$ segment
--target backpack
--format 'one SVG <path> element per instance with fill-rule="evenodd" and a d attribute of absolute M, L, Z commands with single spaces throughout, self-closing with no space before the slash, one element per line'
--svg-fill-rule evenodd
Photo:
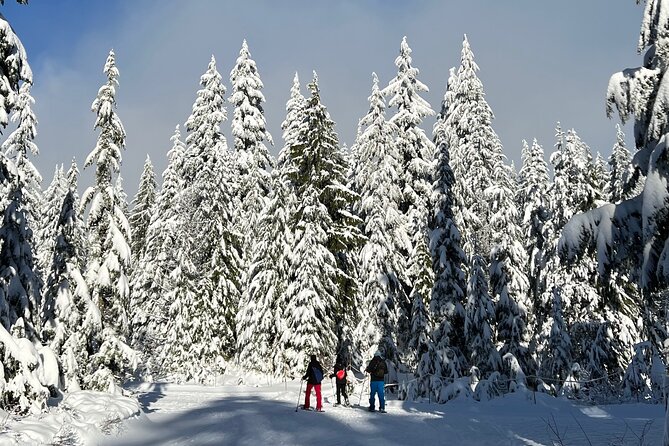
<path fill-rule="evenodd" d="M 385 374 L 385 361 L 379 357 L 375 357 L 373 363 L 374 361 L 374 364 L 370 364 L 370 373 L 373 377 L 383 379 Z"/>
<path fill-rule="evenodd" d="M 317 383 L 320 383 L 321 382 L 323 378 L 323 374 L 321 370 L 317 367 L 316 366 L 312 366 L 312 372 L 314 379 Z"/>
<path fill-rule="evenodd" d="M 336 378 L 341 381 L 342 380 L 345 378 L 346 374 L 345 370 L 343 369 L 336 371 Z"/>

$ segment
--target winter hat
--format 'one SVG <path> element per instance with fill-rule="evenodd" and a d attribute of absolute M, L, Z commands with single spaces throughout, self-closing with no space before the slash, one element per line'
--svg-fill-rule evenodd
<path fill-rule="evenodd" d="M 380 350 L 377 350 L 374 354 L 375 357 L 382 357 L 382 354 Z"/>
<path fill-rule="evenodd" d="M 312 361 L 316 361 L 316 356 L 317 355 L 313 354 L 310 356 L 310 360 Z"/>

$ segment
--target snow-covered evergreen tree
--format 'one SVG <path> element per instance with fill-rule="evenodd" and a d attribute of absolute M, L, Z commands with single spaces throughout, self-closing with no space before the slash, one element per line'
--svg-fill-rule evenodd
<path fill-rule="evenodd" d="M 488 291 L 488 285 L 484 270 L 485 262 L 481 256 L 475 255 L 472 260 L 471 272 L 467 288 L 467 302 L 465 308 L 465 334 L 468 350 L 470 354 L 470 364 L 478 368 L 484 375 L 501 370 L 501 358 L 495 346 L 495 334 L 492 327 L 495 317 L 495 313 L 492 299 Z"/>
<path fill-rule="evenodd" d="M 50 346 L 58 357 L 62 368 L 64 390 L 78 390 L 82 385 L 88 373 L 89 349 L 93 349 L 96 341 L 95 337 L 101 329 L 101 316 L 98 307 L 92 303 L 83 272 L 85 267 L 84 249 L 85 229 L 83 220 L 79 212 L 79 199 L 75 187 L 69 187 L 62 201 L 61 211 L 56 224 L 56 233 L 51 266 L 47 272 L 44 300 L 44 321 L 43 338 Z"/>
<path fill-rule="evenodd" d="M 557 387 L 561 385 L 566 378 L 571 368 L 572 362 L 572 348 L 571 339 L 568 332 L 568 328 L 565 323 L 562 312 L 562 306 L 561 291 L 557 286 L 551 289 L 552 299 L 552 303 L 551 326 L 549 335 L 547 348 L 544 352 L 544 357 L 541 362 L 540 376 L 549 379 L 548 384 Z"/>
<path fill-rule="evenodd" d="M 532 302 L 529 298 L 529 281 L 525 270 L 528 260 L 527 253 L 522 242 L 523 238 L 517 204 L 515 199 L 517 186 L 511 168 L 505 164 L 500 145 L 493 152 L 493 185 L 484 192 L 491 204 L 489 224 L 494 234 L 490 263 L 490 290 L 496 305 L 497 339 L 502 345 L 500 352 L 502 356 L 511 353 L 525 371 L 532 367 L 528 347 L 531 331 L 527 329 L 532 323 L 530 319 Z"/>
<path fill-rule="evenodd" d="M 521 212 L 522 225 L 526 251 L 528 255 L 526 270 L 529 281 L 529 294 L 532 302 L 538 302 L 543 289 L 541 272 L 545 266 L 546 256 L 545 250 L 547 250 L 544 227 L 549 217 L 547 193 L 549 186 L 549 177 L 543 149 L 535 139 L 530 147 L 523 140 L 522 165 L 519 175 L 519 196 L 518 200 Z"/>
<path fill-rule="evenodd" d="M 156 199 L 156 189 L 157 185 L 153 165 L 148 154 L 141 175 L 137 193 L 132 202 L 132 209 L 130 213 L 129 221 L 132 235 L 132 242 L 131 246 L 133 254 L 137 260 L 143 251 L 146 243 L 146 235 Z"/>
<path fill-rule="evenodd" d="M 395 125 L 395 142 L 400 158 L 400 167 L 399 186 L 402 195 L 398 207 L 407 221 L 406 234 L 401 236 L 411 240 L 409 250 L 403 253 L 406 259 L 406 271 L 398 271 L 406 291 L 406 299 L 397 301 L 398 327 L 398 345 L 403 353 L 417 348 L 418 339 L 425 336 L 426 325 L 422 323 L 412 323 L 412 314 L 419 315 L 422 307 L 427 307 L 433 281 L 428 241 L 428 231 L 427 227 L 429 202 L 432 186 L 431 163 L 434 157 L 434 145 L 420 127 L 423 118 L 435 114 L 430 105 L 419 94 L 429 90 L 418 78 L 419 70 L 412 65 L 411 49 L 404 36 L 400 46 L 400 51 L 395 61 L 398 70 L 397 74 L 383 91 L 384 96 L 389 97 L 388 105 L 397 109 L 396 113 L 388 120 Z M 409 353 L 410 362 L 415 362 L 416 353 Z M 386 356 L 387 359 L 396 359 L 391 356 Z M 409 347 L 410 342 L 414 344 L 413 348 Z"/>
<path fill-rule="evenodd" d="M 447 133 L 448 129 L 447 123 L 451 91 L 447 88 L 440 113 L 433 129 L 435 147 L 435 170 L 432 200 L 434 207 L 432 212 L 430 246 L 432 257 L 432 264 L 435 280 L 430 301 L 430 340 L 427 353 L 423 354 L 416 373 L 420 385 L 419 392 L 423 394 L 428 391 L 437 396 L 448 381 L 460 377 L 466 363 L 465 357 L 466 347 L 464 331 L 465 312 L 464 308 L 466 287 L 463 269 L 467 259 L 460 245 L 461 237 L 454 221 L 453 210 L 454 203 L 453 186 L 455 181 L 450 163 L 450 147 Z"/>
<path fill-rule="evenodd" d="M 618 123 L 616 126 L 616 142 L 612 148 L 612 152 L 608 160 L 610 172 L 609 181 L 606 187 L 607 200 L 612 203 L 616 204 L 632 198 L 640 193 L 643 189 L 638 187 L 638 170 L 635 170 L 631 162 L 633 157 L 626 146 L 625 139 L 625 135 Z"/>
<path fill-rule="evenodd" d="M 55 168 L 52 180 L 48 187 L 44 190 L 42 198 L 42 206 L 39 218 L 35 232 L 35 237 L 37 245 L 37 256 L 36 260 L 39 271 L 46 273 L 50 267 L 51 262 L 53 258 L 54 247 L 56 236 L 56 228 L 61 208 L 62 202 L 67 190 L 65 174 L 62 165 Z"/>
<path fill-rule="evenodd" d="M 139 261 L 133 275 L 132 287 L 134 303 L 133 316 L 132 345 L 144 353 L 144 362 L 147 374 L 155 379 L 163 376 L 166 371 L 162 366 L 163 352 L 169 345 L 166 341 L 173 327 L 169 314 L 170 303 L 167 299 L 166 292 L 173 289 L 177 296 L 189 289 L 196 289 L 195 285 L 184 282 L 173 283 L 171 273 L 179 267 L 177 261 L 179 257 L 178 251 L 183 247 L 178 241 L 184 227 L 183 223 L 185 216 L 182 212 L 181 193 L 184 189 L 183 172 L 183 160 L 186 150 L 178 124 L 171 139 L 172 147 L 168 153 L 168 165 L 162 176 L 162 185 L 155 202 L 146 234 L 146 243 L 143 251 L 138 255 Z M 179 285 L 187 285 L 187 289 L 181 290 Z M 184 245 L 184 249 L 193 249 Z"/>
<path fill-rule="evenodd" d="M 501 152 L 501 142 L 492 127 L 493 113 L 486 100 L 482 82 L 477 75 L 479 68 L 475 61 L 467 36 L 465 35 L 461 55 L 461 64 L 456 74 L 452 74 L 448 84 L 449 108 L 445 124 L 451 156 L 451 164 L 455 179 L 454 190 L 455 206 L 454 210 L 455 222 L 462 235 L 463 248 L 469 256 L 474 255 L 474 237 L 481 248 L 479 252 L 487 256 L 491 251 L 494 241 L 493 228 L 489 225 L 492 210 L 483 191 L 490 190 L 495 186 L 495 178 L 493 174 L 493 166 Z"/>
<path fill-rule="evenodd" d="M 0 209 L 2 216 L 0 231 L 0 327 L 0 353 L 3 358 L 0 374 L 0 386 L 3 390 L 0 404 L 6 411 L 21 412 L 38 412 L 44 410 L 49 392 L 47 385 L 58 386 L 58 382 L 47 382 L 44 365 L 50 359 L 54 361 L 50 368 L 57 369 L 56 359 L 50 349 L 40 346 L 39 339 L 41 281 L 35 271 L 35 247 L 32 243 L 31 213 L 40 212 L 38 208 L 29 209 L 25 206 L 31 199 L 30 182 L 37 177 L 30 178 L 31 166 L 27 157 L 23 157 L 24 164 L 20 167 L 4 155 L 0 153 Z M 23 46 L 6 19 L 0 15 L 0 127 L 6 127 L 12 112 L 19 125 L 6 142 L 24 154 L 32 147 L 36 121 L 30 110 L 31 102 L 29 86 L 32 82 L 32 75 Z M 20 154 L 9 147 L 9 155 L 13 158 L 21 158 Z"/>
<path fill-rule="evenodd" d="M 292 216 L 291 210 L 295 208 L 294 196 L 284 173 L 279 170 L 274 172 L 273 179 L 272 196 L 259 218 L 256 228 L 259 236 L 253 249 L 248 277 L 249 284 L 243 291 L 237 316 L 237 361 L 246 369 L 281 376 L 288 376 L 290 372 L 284 362 L 284 346 L 279 340 L 285 328 L 283 310 L 288 300 L 287 292 L 290 267 L 289 255 L 293 240 Z"/>
<path fill-rule="evenodd" d="M 394 140 L 395 125 L 385 120 L 385 103 L 378 86 L 378 78 L 374 73 L 369 111 L 359 122 L 359 130 L 355 145 L 356 155 L 352 186 L 360 197 L 353 208 L 363 221 L 363 235 L 367 238 L 360 255 L 360 319 L 355 335 L 358 351 L 364 357 L 369 357 L 377 346 L 381 346 L 389 357 L 394 357 L 396 348 L 397 305 L 406 299 L 405 290 L 400 281 L 405 269 L 405 259 L 401 252 L 408 252 L 408 241 L 406 231 L 406 218 L 398 209 L 402 192 L 399 186 L 402 159 Z"/>
<path fill-rule="evenodd" d="M 280 152 L 277 161 L 277 168 L 286 168 L 289 173 L 293 168 L 289 164 L 291 160 L 290 156 L 291 152 L 290 147 L 299 144 L 299 128 L 305 116 L 306 100 L 300 91 L 300 86 L 299 77 L 296 72 L 295 74 L 290 92 L 290 97 L 286 104 L 286 117 L 281 126 L 283 133 L 284 146 Z"/>
<path fill-rule="evenodd" d="M 100 311 L 101 331 L 95 334 L 97 347 L 91 356 L 85 386 L 101 390 L 112 389 L 127 372 L 136 366 L 135 352 L 126 344 L 129 331 L 129 277 L 131 262 L 130 227 L 124 211 L 125 203 L 119 195 L 115 180 L 120 170 L 122 155 L 125 145 L 125 131 L 116 111 L 116 90 L 119 72 L 116 66 L 114 51 L 110 51 L 103 70 L 108 80 L 100 89 L 91 109 L 96 115 L 95 128 L 100 131 L 96 145 L 87 158 L 84 167 L 95 166 L 95 184 L 87 189 L 82 198 L 82 207 L 90 206 L 86 223 L 88 228 L 90 240 L 90 254 L 86 278 L 93 303 Z"/>
<path fill-rule="evenodd" d="M 195 315 L 200 318 L 199 323 L 192 321 L 198 329 L 194 335 L 195 348 L 203 353 L 202 363 L 206 363 L 208 372 L 215 372 L 222 359 L 229 359 L 233 356 L 236 343 L 235 322 L 240 293 L 240 267 L 239 236 L 235 230 L 233 219 L 237 189 L 232 174 L 232 162 L 225 138 L 220 129 L 221 122 L 226 119 L 224 100 L 225 89 L 213 55 L 207 69 L 200 79 L 201 86 L 186 125 L 189 134 L 186 139 L 187 149 L 184 159 L 184 178 L 186 186 L 183 197 L 183 210 L 188 217 L 183 221 L 197 249 L 190 254 L 196 272 L 203 275 L 198 287 Z"/>
<path fill-rule="evenodd" d="M 34 101 L 30 94 L 30 83 L 24 82 L 21 87 L 15 105 L 15 111 L 11 119 L 17 123 L 17 127 L 2 144 L 2 149 L 7 159 L 7 167 L 12 170 L 7 186 L 9 202 L 4 211 L 4 216 L 0 233 L 0 237 L 3 241 L 0 256 L 2 268 L 0 275 L 9 285 L 8 300 L 18 313 L 9 320 L 10 327 L 19 317 L 23 317 L 27 336 L 32 340 L 38 339 L 41 325 L 41 296 L 42 280 L 38 268 L 36 247 L 38 243 L 32 232 L 37 228 L 42 205 L 40 188 L 41 176 L 28 157 L 39 153 L 34 141 L 37 121 L 32 111 L 31 105 Z"/>
<path fill-rule="evenodd" d="M 263 85 L 254 60 L 251 57 L 246 40 L 244 40 L 236 64 L 230 74 L 232 93 L 229 100 L 235 106 L 231 123 L 235 154 L 235 167 L 239 187 L 238 192 L 241 205 L 235 216 L 239 226 L 239 230 L 243 237 L 242 252 L 243 274 L 245 276 L 250 262 L 251 250 L 255 242 L 256 227 L 258 216 L 264 208 L 270 192 L 271 179 L 269 170 L 274 163 L 264 141 L 273 144 L 272 138 L 267 130 L 262 103 L 266 101 L 262 92 Z M 241 282 L 247 282 L 244 276 Z"/>
<path fill-rule="evenodd" d="M 289 276 L 293 278 L 286 291 L 288 304 L 284 311 L 285 328 L 281 335 L 281 343 L 286 346 L 284 356 L 288 368 L 296 376 L 300 373 L 310 354 L 315 354 L 320 358 L 329 358 L 337 345 L 337 338 L 335 332 L 334 312 L 337 308 L 337 288 L 336 279 L 339 274 L 335 257 L 327 248 L 328 229 L 331 222 L 327 209 L 318 199 L 318 191 L 312 187 L 304 192 L 298 212 L 299 219 L 296 226 L 294 241 L 291 251 Z"/>
<path fill-rule="evenodd" d="M 290 266 L 300 272 L 299 264 L 305 262 L 318 262 L 329 266 L 329 257 L 323 253 L 319 244 L 323 243 L 335 262 L 335 268 L 329 267 L 321 273 L 320 284 L 305 284 L 306 288 L 321 289 L 326 293 L 332 293 L 332 307 L 326 307 L 327 320 L 320 323 L 333 330 L 335 342 L 334 347 L 351 344 L 350 333 L 351 322 L 342 317 L 351 313 L 356 291 L 355 286 L 355 269 L 351 259 L 361 237 L 358 228 L 359 220 L 349 211 L 357 195 L 346 186 L 346 176 L 348 169 L 345 156 L 338 144 L 338 137 L 334 130 L 334 124 L 321 100 L 316 73 L 309 87 L 311 94 L 304 110 L 304 118 L 298 129 L 296 143 L 290 146 L 288 155 L 289 176 L 301 205 L 297 208 L 296 231 L 308 234 L 314 246 L 310 246 L 296 235 L 295 242 L 301 254 L 319 255 L 320 259 L 302 259 L 294 251 Z M 309 352 L 303 349 L 309 346 L 306 337 L 302 337 L 303 345 L 293 343 L 291 364 L 301 364 L 300 360 Z M 287 323 L 287 327 L 297 327 L 294 315 Z M 295 283 L 291 283 L 288 294 L 293 300 L 295 295 L 291 290 Z M 325 332 L 321 334 L 329 343 L 330 333 Z M 325 293 L 319 298 L 328 301 L 331 297 Z M 320 231 L 325 231 L 326 239 L 322 240 Z M 321 212 L 323 207 L 328 211 L 325 215 Z M 330 291 L 330 283 L 336 288 Z M 298 277 L 295 272 L 290 277 Z"/>

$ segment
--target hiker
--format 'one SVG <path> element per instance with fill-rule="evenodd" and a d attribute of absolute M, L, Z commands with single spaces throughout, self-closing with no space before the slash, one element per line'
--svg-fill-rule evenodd
<path fill-rule="evenodd" d="M 307 384 L 305 402 L 303 409 L 308 410 L 310 407 L 310 399 L 312 387 L 315 391 L 316 395 L 316 411 L 322 412 L 321 382 L 323 378 L 323 369 L 321 365 L 318 361 L 315 354 L 310 356 L 310 360 L 306 372 L 302 378 L 302 380 L 307 380 Z"/>
<path fill-rule="evenodd" d="M 347 376 L 346 365 L 341 357 L 337 357 L 334 368 L 334 373 L 330 375 L 330 378 L 336 378 L 336 405 L 341 405 L 341 396 L 343 395 L 346 406 L 349 406 L 349 402 L 346 388 L 347 384 Z"/>
<path fill-rule="evenodd" d="M 378 350 L 374 354 L 374 356 L 368 365 L 365 371 L 370 374 L 370 388 L 369 411 L 372 412 L 375 410 L 375 395 L 378 394 L 379 402 L 379 411 L 385 413 L 384 379 L 387 372 L 387 366 L 385 361 L 382 357 L 382 353 Z"/>

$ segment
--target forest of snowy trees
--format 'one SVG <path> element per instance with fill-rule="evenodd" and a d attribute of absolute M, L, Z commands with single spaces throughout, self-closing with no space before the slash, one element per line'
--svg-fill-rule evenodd
<path fill-rule="evenodd" d="M 459 65 L 449 73 L 442 103 L 436 108 L 420 96 L 426 91 L 406 37 L 400 42 L 396 75 L 385 85 L 372 73 L 368 112 L 360 118 L 356 141 L 349 149 L 341 144 L 322 98 L 316 72 L 303 84 L 295 73 L 280 138 L 267 132 L 260 72 L 245 40 L 226 84 L 213 55 L 201 77 L 190 116 L 174 129 L 167 167 L 159 180 L 147 156 L 136 196 L 129 201 L 120 176 L 126 136 L 115 98 L 120 76 L 113 50 L 106 58 L 103 83 L 92 103 L 97 140 L 82 168 L 94 171 L 94 184 L 79 194 L 79 165 L 57 166 L 48 188 L 30 159 L 38 154 L 31 88 L 32 75 L 24 48 L 6 20 L 0 15 L 0 125 L 7 130 L 0 152 L 0 388 L 2 409 L 24 413 L 44 410 L 48 398 L 81 388 L 117 392 L 128 378 L 210 383 L 230 366 L 279 379 L 299 378 L 312 353 L 329 366 L 339 354 L 357 369 L 379 348 L 390 366 L 389 382 L 400 381 L 399 396 L 445 402 L 467 389 L 457 384 L 462 377 L 480 382 L 475 395 L 479 400 L 519 386 L 581 398 L 653 400 L 659 398 L 665 367 L 669 273 L 669 166 L 667 162 L 669 93 L 664 79 L 669 59 L 669 0 L 647 0 L 639 45 L 644 66 L 612 75 L 607 100 L 609 115 L 617 111 L 623 123 L 634 119 L 635 156 L 628 149 L 620 126 L 608 160 L 591 150 L 575 131 L 556 124 L 555 138 L 547 152 L 536 140 L 522 143 L 522 164 L 518 169 L 505 157 L 471 47 L 465 35 Z M 221 127 L 230 125 L 232 140 L 227 142 Z"/>

